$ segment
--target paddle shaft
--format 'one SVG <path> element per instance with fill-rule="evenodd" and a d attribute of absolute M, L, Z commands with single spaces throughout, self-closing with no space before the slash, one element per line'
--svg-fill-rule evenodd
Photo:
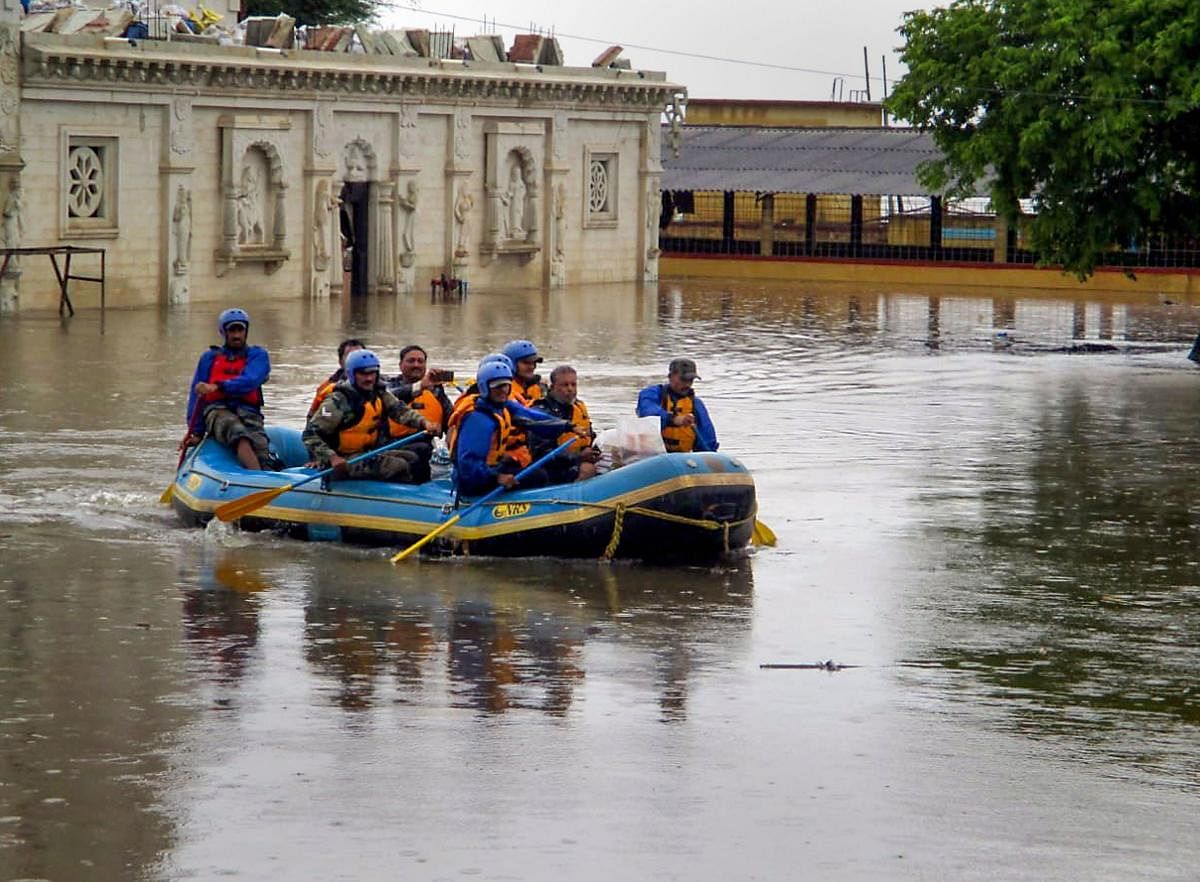
<path fill-rule="evenodd" d="M 398 563 L 406 558 L 447 530 L 469 513 L 485 504 L 508 489 L 503 484 L 498 486 L 437 527 L 415 543 L 392 557 L 392 563 Z M 515 481 L 518 485 L 520 480 L 574 444 L 576 439 L 571 438 L 516 474 Z"/>
<path fill-rule="evenodd" d="M 217 507 L 214 513 L 219 520 L 226 521 L 234 520 L 269 503 L 283 494 L 305 484 L 332 474 L 337 469 L 332 467 L 292 483 L 276 488 L 271 488 L 250 494 Z M 383 446 L 352 457 L 345 462 L 347 466 L 411 442 L 428 433 L 423 431 L 409 435 Z"/>

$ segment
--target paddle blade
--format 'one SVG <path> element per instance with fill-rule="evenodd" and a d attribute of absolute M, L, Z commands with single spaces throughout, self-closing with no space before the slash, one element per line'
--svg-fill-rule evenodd
<path fill-rule="evenodd" d="M 174 482 L 173 484 L 168 485 L 159 498 L 160 504 L 170 504 L 173 498 Z"/>
<path fill-rule="evenodd" d="M 293 483 L 281 487 L 256 492 L 217 507 L 215 514 L 218 519 L 226 522 L 235 520 L 268 504 L 295 486 Z"/>
<path fill-rule="evenodd" d="M 751 540 L 752 544 L 770 547 L 774 547 L 777 543 L 777 538 L 774 532 L 764 523 L 756 519 L 754 525 Z"/>

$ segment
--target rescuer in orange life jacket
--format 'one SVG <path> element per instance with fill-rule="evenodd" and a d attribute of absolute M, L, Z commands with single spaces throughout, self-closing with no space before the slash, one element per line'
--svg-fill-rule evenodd
<path fill-rule="evenodd" d="M 305 419 L 310 419 L 325 398 L 330 394 L 337 383 L 347 379 L 344 367 L 347 356 L 354 351 L 368 348 L 362 340 L 349 338 L 340 342 L 337 351 L 339 367 L 317 388 Z"/>
<path fill-rule="evenodd" d="M 264 430 L 262 386 L 270 375 L 270 362 L 267 350 L 258 346 L 247 345 L 249 315 L 239 307 L 223 310 L 218 319 L 218 328 L 224 340 L 224 346 L 213 346 L 200 357 L 191 384 L 188 403 L 188 433 L 180 449 L 198 443 L 204 431 L 220 443 L 232 449 L 242 467 L 253 470 L 282 468 L 282 463 L 269 451 L 269 440 Z"/>
<path fill-rule="evenodd" d="M 648 386 L 639 393 L 636 412 L 638 417 L 659 416 L 661 424 L 661 432 L 667 452 L 716 451 L 718 447 L 716 432 L 703 401 L 695 396 L 692 387 L 698 377 L 695 361 L 685 358 L 677 358 L 670 362 L 667 383 Z"/>
<path fill-rule="evenodd" d="M 470 496 L 484 494 L 499 485 L 509 488 L 518 486 L 515 476 L 533 462 L 525 445 L 514 446 L 512 442 L 519 422 L 527 430 L 555 435 L 573 429 L 571 423 L 528 408 L 510 399 L 513 374 L 511 362 L 502 355 L 501 360 L 480 362 L 476 375 L 480 392 L 463 395 L 455 404 L 449 426 L 449 444 L 456 490 Z M 527 488 L 545 486 L 551 477 L 542 467 L 524 476 L 519 485 Z"/>
<path fill-rule="evenodd" d="M 402 448 L 390 450 L 348 465 L 345 459 L 387 444 L 389 421 L 440 436 L 441 426 L 425 418 L 396 398 L 379 380 L 380 359 L 371 350 L 363 349 L 351 353 L 344 362 L 348 380 L 340 382 L 322 403 L 305 428 L 301 439 L 317 466 L 334 468 L 336 477 L 343 479 L 370 479 L 412 483 L 412 466 L 417 456 Z"/>
<path fill-rule="evenodd" d="M 592 477 L 596 474 L 595 464 L 600 458 L 600 450 L 591 444 L 595 437 L 587 407 L 577 396 L 577 373 L 571 365 L 558 365 L 549 374 L 549 392 L 533 403 L 533 409 L 540 410 L 570 422 L 575 430 L 562 433 L 557 438 L 531 437 L 529 441 L 532 457 L 539 458 L 574 435 L 576 443 L 547 463 L 545 467 L 553 483 L 567 483 Z"/>
<path fill-rule="evenodd" d="M 399 400 L 418 412 L 429 421 L 437 424 L 444 431 L 448 424 L 452 408 L 442 384 L 454 380 L 451 372 L 429 367 L 426 352 L 422 347 L 410 344 L 401 349 L 399 357 L 400 374 L 387 382 L 387 387 Z M 419 440 L 410 443 L 403 448 L 416 454 L 418 458 L 413 467 L 413 483 L 422 483 L 430 479 L 430 464 L 433 453 L 432 441 Z M 418 430 L 389 420 L 389 434 L 391 438 L 401 438 Z"/>

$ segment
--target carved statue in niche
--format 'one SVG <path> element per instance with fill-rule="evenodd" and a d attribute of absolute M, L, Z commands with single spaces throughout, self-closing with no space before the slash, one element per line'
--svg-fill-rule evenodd
<path fill-rule="evenodd" d="M 658 256 L 659 252 L 658 243 L 659 222 L 661 214 L 661 198 L 657 187 L 652 184 L 647 187 L 646 202 L 646 238 L 647 256 L 651 258 Z"/>
<path fill-rule="evenodd" d="M 513 155 L 510 166 L 507 189 L 501 193 L 503 238 L 508 239 L 522 239 L 525 235 L 526 186 L 522 176 L 522 167 L 519 157 Z"/>
<path fill-rule="evenodd" d="M 318 271 L 323 271 L 328 267 L 330 256 L 329 246 L 331 213 L 336 210 L 340 202 L 332 193 L 329 180 L 323 178 L 318 181 L 314 204 L 313 226 L 314 246 L 314 268 Z"/>
<path fill-rule="evenodd" d="M 181 183 L 177 189 L 175 207 L 172 215 L 173 231 L 175 246 L 175 254 L 174 269 L 176 274 L 185 273 L 190 263 L 192 235 L 192 204 L 190 190 Z"/>
<path fill-rule="evenodd" d="M 361 182 L 369 180 L 369 170 L 366 152 L 361 143 L 353 142 L 346 146 L 344 157 L 346 171 L 343 179 L 350 182 Z"/>
<path fill-rule="evenodd" d="M 416 180 L 411 178 L 407 184 L 406 190 L 404 194 L 398 192 L 396 196 L 396 202 L 403 213 L 400 261 L 402 266 L 407 267 L 412 265 L 415 257 L 415 236 L 414 232 L 418 190 Z"/>
<path fill-rule="evenodd" d="M 474 200 L 466 185 L 462 184 L 458 189 L 453 213 L 457 228 L 456 248 L 455 253 L 459 256 L 466 256 L 468 252 L 468 244 L 470 240 L 470 215 L 474 204 Z"/>
<path fill-rule="evenodd" d="M 2 223 L 0 227 L 3 233 L 3 247 L 15 249 L 20 248 L 23 236 L 22 201 L 20 180 L 14 176 L 11 181 L 2 214 Z M 19 275 L 19 259 L 14 256 L 9 260 L 8 275 L 15 276 Z"/>
<path fill-rule="evenodd" d="M 560 182 L 555 189 L 554 194 L 553 212 L 554 222 L 554 252 L 557 259 L 563 258 L 565 251 L 565 241 L 566 188 L 564 183 Z"/>
<path fill-rule="evenodd" d="M 262 215 L 262 192 L 258 171 L 250 166 L 245 166 L 242 171 L 241 184 L 237 192 L 237 214 L 238 244 L 253 245 L 263 244 L 264 238 Z"/>

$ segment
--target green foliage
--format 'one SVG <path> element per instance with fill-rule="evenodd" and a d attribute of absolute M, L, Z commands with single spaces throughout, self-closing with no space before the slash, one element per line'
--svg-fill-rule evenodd
<path fill-rule="evenodd" d="M 345 25 L 359 23 L 365 23 L 374 19 L 376 12 L 376 3 L 372 0 L 246 0 L 246 11 L 248 15 L 263 16 L 272 16 L 283 13 L 295 19 L 297 25 L 310 25 L 330 24 Z"/>
<path fill-rule="evenodd" d="M 1033 198 L 1038 213 L 1031 226 L 1032 245 L 1045 263 L 1055 263 L 1086 278 L 1106 252 L 1165 233 L 1190 237 L 1200 233 L 1200 65 L 1200 3 L 1195 0 L 955 0 L 949 7 L 908 13 L 900 30 L 906 42 L 902 56 L 909 69 L 887 102 L 890 112 L 932 133 L 945 158 L 921 168 L 922 179 L 933 192 L 962 196 L 990 190 L 996 209 L 1013 221 L 1021 198 Z"/>

